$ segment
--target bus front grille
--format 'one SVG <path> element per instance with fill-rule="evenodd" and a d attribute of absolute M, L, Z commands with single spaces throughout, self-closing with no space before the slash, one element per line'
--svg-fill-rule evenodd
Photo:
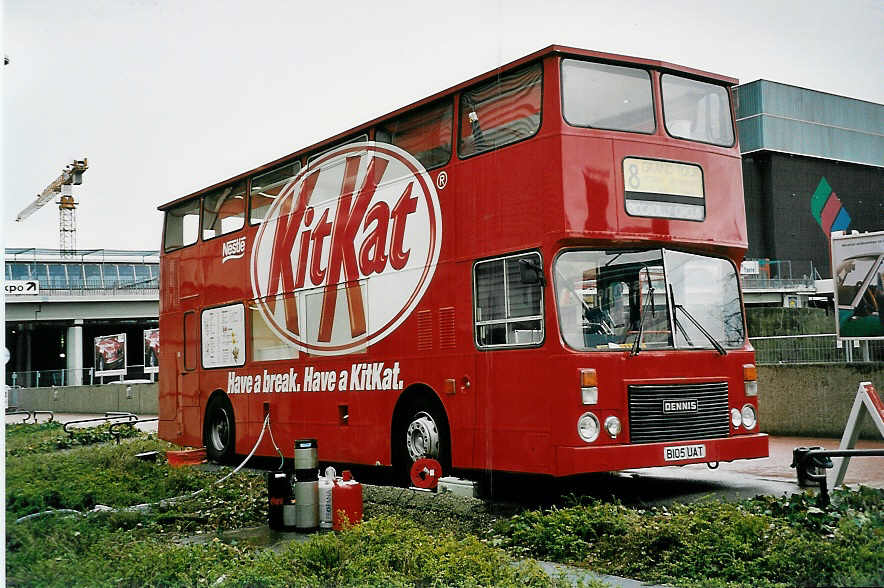
<path fill-rule="evenodd" d="M 645 443 L 703 439 L 724 438 L 729 435 L 728 387 L 726 382 L 667 385 L 632 385 L 628 387 L 629 405 L 629 427 L 631 443 Z"/>

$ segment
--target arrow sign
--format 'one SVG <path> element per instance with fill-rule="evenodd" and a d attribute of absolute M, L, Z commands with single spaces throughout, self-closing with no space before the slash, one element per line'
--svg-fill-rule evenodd
<path fill-rule="evenodd" d="M 39 295 L 39 282 L 36 280 L 9 280 L 4 282 L 4 288 L 6 296 L 32 296 Z"/>

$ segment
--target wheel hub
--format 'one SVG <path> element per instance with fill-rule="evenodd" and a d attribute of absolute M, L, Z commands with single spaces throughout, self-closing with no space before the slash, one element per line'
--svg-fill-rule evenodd
<path fill-rule="evenodd" d="M 229 441 L 229 425 L 226 411 L 222 410 L 218 411 L 210 430 L 210 438 L 214 448 L 218 451 L 222 451 L 227 445 Z"/>
<path fill-rule="evenodd" d="M 407 450 L 412 461 L 416 461 L 422 457 L 438 457 L 440 441 L 438 428 L 432 416 L 425 412 L 419 412 L 408 426 L 406 436 Z"/>

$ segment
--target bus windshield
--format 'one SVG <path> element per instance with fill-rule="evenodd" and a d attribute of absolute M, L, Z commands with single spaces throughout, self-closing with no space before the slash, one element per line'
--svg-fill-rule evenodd
<path fill-rule="evenodd" d="M 582 351 L 664 349 L 740 349 L 744 343 L 743 315 L 735 268 L 728 260 L 663 249 L 619 250 L 573 250 L 562 253 L 555 261 L 554 272 L 559 319 L 563 339 L 570 348 Z"/>

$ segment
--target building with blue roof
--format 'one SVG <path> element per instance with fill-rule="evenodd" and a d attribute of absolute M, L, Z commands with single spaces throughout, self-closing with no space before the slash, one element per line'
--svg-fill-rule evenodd
<path fill-rule="evenodd" d="M 830 279 L 829 239 L 832 232 L 851 230 L 864 232 L 884 229 L 884 105 L 764 80 L 758 80 L 735 87 L 736 115 L 743 162 L 743 174 L 749 245 L 747 258 L 791 261 L 802 266 L 804 272 Z"/>

